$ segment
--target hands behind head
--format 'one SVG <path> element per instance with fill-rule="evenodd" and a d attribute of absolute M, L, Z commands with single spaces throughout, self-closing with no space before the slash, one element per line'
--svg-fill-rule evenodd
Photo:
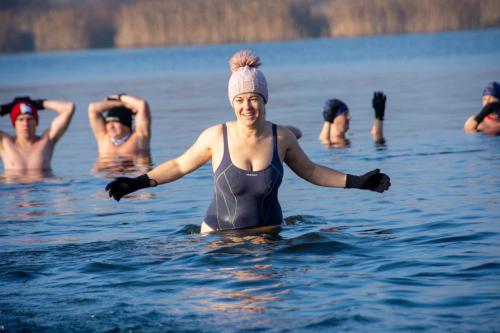
<path fill-rule="evenodd" d="M 0 116 L 3 116 L 10 113 L 14 105 L 20 102 L 28 102 L 30 103 L 39 111 L 44 109 L 44 103 L 45 99 L 37 99 L 33 100 L 28 96 L 17 96 L 9 103 L 4 104 L 0 105 Z"/>
<path fill-rule="evenodd" d="M 125 93 L 117 93 L 119 94 L 110 95 L 106 97 L 106 100 L 111 101 L 121 101 L 121 97 L 124 95 L 128 95 Z"/>
<path fill-rule="evenodd" d="M 384 119 L 385 111 L 386 97 L 383 92 L 374 92 L 373 98 L 372 101 L 372 105 L 375 111 L 375 118 L 380 120 L 383 121 Z"/>

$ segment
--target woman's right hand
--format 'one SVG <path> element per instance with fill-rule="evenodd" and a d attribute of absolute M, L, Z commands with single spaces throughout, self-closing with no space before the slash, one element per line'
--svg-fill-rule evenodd
<path fill-rule="evenodd" d="M 154 180 L 149 178 L 147 174 L 144 174 L 136 178 L 122 177 L 118 177 L 110 183 L 106 185 L 105 190 L 109 192 L 109 197 L 113 197 L 117 202 L 124 196 L 128 194 L 136 191 L 140 189 L 146 188 L 157 185 L 157 182 Z"/>

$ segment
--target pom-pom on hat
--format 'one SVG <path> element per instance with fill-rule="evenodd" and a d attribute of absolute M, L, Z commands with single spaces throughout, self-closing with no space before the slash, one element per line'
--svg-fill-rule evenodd
<path fill-rule="evenodd" d="M 497 82 L 491 82 L 484 88 L 482 96 L 492 96 L 498 99 L 500 99 L 500 84 Z"/>
<path fill-rule="evenodd" d="M 262 72 L 257 68 L 261 65 L 259 56 L 249 50 L 238 51 L 230 60 L 229 63 L 232 74 L 229 80 L 228 87 L 228 94 L 231 106 L 233 105 L 233 101 L 236 96 L 243 93 L 258 93 L 264 98 L 264 102 L 267 103 L 268 99 L 268 91 L 266 78 Z"/>
<path fill-rule="evenodd" d="M 38 125 L 38 111 L 34 105 L 31 102 L 27 101 L 22 101 L 15 104 L 14 105 L 11 110 L 10 114 L 12 126 L 15 127 L 15 123 L 18 116 L 22 114 L 28 114 L 32 116 L 35 120 L 36 125 Z"/>

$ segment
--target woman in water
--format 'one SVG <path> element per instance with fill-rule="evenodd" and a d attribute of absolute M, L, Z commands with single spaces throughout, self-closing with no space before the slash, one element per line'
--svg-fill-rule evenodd
<path fill-rule="evenodd" d="M 267 82 L 263 74 L 258 68 L 260 64 L 260 58 L 250 51 L 240 51 L 231 58 L 230 65 L 232 73 L 228 86 L 229 99 L 237 120 L 213 126 L 203 131 L 193 145 L 179 157 L 165 162 L 144 175 L 135 178 L 119 177 L 106 186 L 109 196 L 118 201 L 125 195 L 140 189 L 172 182 L 197 169 L 209 161 L 212 162 L 215 180 L 215 192 L 213 200 L 207 211 L 201 227 L 201 233 L 223 230 L 271 227 L 276 227 L 283 223 L 282 211 L 277 197 L 283 174 L 283 161 L 299 176 L 313 184 L 329 187 L 366 189 L 382 193 L 390 187 L 390 178 L 376 169 L 361 176 L 347 175 L 332 169 L 316 164 L 309 159 L 299 145 L 296 137 L 288 128 L 266 121 L 266 104 L 268 100 Z"/>

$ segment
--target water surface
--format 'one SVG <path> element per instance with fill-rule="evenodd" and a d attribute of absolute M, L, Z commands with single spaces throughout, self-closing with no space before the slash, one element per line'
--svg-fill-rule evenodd
<path fill-rule="evenodd" d="M 144 332 L 185 331 L 226 332 L 258 330 L 268 332 L 306 331 L 435 332 L 496 332 L 500 330 L 500 257 L 499 197 L 500 137 L 465 134 L 461 129 L 466 118 L 480 109 L 480 93 L 487 82 L 500 78 L 498 63 L 500 30 L 273 43 L 128 50 L 105 50 L 0 56 L 0 101 L 10 100 L 15 94 L 76 101 L 77 109 L 73 122 L 54 152 L 52 175 L 37 181 L 22 182 L 2 176 L 0 186 L 0 331 L 131 331 Z M 381 194 L 363 191 L 320 188 L 307 183 L 287 168 L 279 196 L 287 223 L 278 235 L 257 235 L 234 233 L 200 236 L 199 225 L 212 196 L 213 181 L 210 164 L 174 183 L 136 193 L 118 203 L 108 199 L 103 187 L 118 170 L 96 168 L 96 145 L 85 114 L 88 102 L 122 90 L 148 99 L 153 115 L 152 165 L 158 164 L 183 152 L 204 128 L 234 118 L 227 99 L 228 58 L 240 48 L 251 48 L 261 55 L 270 90 L 267 118 L 277 123 L 295 125 L 305 133 L 300 144 L 313 161 L 356 175 L 378 167 L 392 177 L 391 191 Z M 352 110 L 351 148 L 334 150 L 322 147 L 317 140 L 322 121 L 320 109 L 325 99 L 334 97 L 344 100 Z M 373 115 L 370 98 L 374 90 L 383 90 L 388 97 L 385 127 L 387 146 L 374 146 L 369 133 Z M 118 171 L 137 176 L 144 169 L 125 163 Z M 48 110 L 41 114 L 40 130 L 46 128 L 54 115 Z M 1 118 L 0 129 L 12 133 L 9 119 Z"/>

